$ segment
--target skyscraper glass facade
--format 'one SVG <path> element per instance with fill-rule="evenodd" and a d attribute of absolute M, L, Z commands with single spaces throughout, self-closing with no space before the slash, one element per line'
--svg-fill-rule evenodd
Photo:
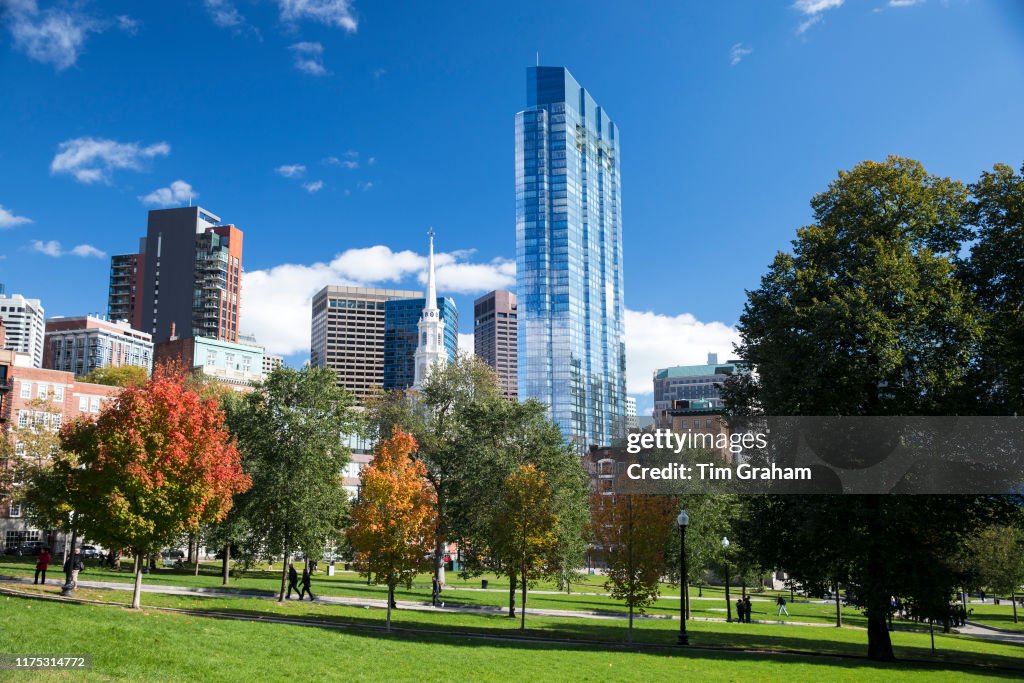
<path fill-rule="evenodd" d="M 426 298 L 394 299 L 385 302 L 383 387 L 385 391 L 396 389 L 406 389 L 413 386 L 415 378 L 415 355 L 418 344 L 418 324 L 425 305 Z M 436 301 L 441 320 L 444 322 L 444 347 L 448 354 L 449 361 L 454 361 L 458 346 L 458 316 L 454 300 L 447 297 L 437 297 Z"/>
<path fill-rule="evenodd" d="M 520 400 L 534 398 L 549 405 L 552 418 L 581 450 L 590 444 L 607 445 L 625 433 L 624 401 L 625 386 L 624 313 L 618 128 L 564 67 L 532 67 L 527 70 L 527 108 L 516 115 L 516 201 L 518 328 L 518 379 Z"/>

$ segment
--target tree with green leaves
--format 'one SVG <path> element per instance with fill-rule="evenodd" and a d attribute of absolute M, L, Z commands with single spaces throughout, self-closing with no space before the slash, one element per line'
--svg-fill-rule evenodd
<path fill-rule="evenodd" d="M 1013 621 L 1018 624 L 1017 594 L 1024 585 L 1024 531 L 1018 525 L 1000 525 L 986 528 L 969 541 L 968 545 L 969 565 L 977 585 L 982 586 L 997 595 L 1010 595 L 1013 611 Z"/>
<path fill-rule="evenodd" d="M 666 556 L 667 538 L 675 532 L 677 511 L 672 498 L 667 496 L 632 494 L 606 495 L 596 491 L 591 498 L 594 536 L 597 543 L 604 549 L 607 566 L 605 588 L 609 589 L 613 598 L 625 602 L 629 609 L 628 642 L 633 643 L 634 610 L 639 610 L 641 615 L 645 613 L 645 608 L 654 603 L 660 595 L 660 581 L 666 570 Z"/>
<path fill-rule="evenodd" d="M 963 397 L 971 395 L 972 370 L 983 336 L 982 317 L 962 273 L 961 247 L 968 236 L 968 190 L 961 182 L 929 174 L 917 161 L 892 156 L 884 162 L 864 162 L 843 173 L 811 201 L 815 222 L 798 230 L 792 253 L 778 253 L 758 288 L 750 293 L 739 326 L 741 341 L 736 351 L 757 371 L 725 389 L 730 410 L 737 414 L 878 416 L 964 414 Z M 801 583 L 828 582 L 837 565 L 848 570 L 848 585 L 863 603 L 868 623 L 868 655 L 880 661 L 894 658 L 887 625 L 892 594 L 926 605 L 947 599 L 959 579 L 948 552 L 986 522 L 1002 515 L 1007 501 L 988 497 L 967 498 L 878 496 L 812 497 L 750 497 L 744 516 L 744 546 L 767 566 L 782 567 Z"/>
<path fill-rule="evenodd" d="M 125 366 L 111 366 L 95 368 L 86 375 L 80 378 L 80 381 L 96 384 L 123 387 L 145 385 L 150 373 L 146 367 L 126 365 Z"/>
<path fill-rule="evenodd" d="M 343 472 L 350 459 L 347 436 L 357 432 L 360 426 L 352 394 L 338 387 L 332 370 L 306 367 L 301 370 L 277 368 L 230 413 L 230 425 L 243 455 L 243 463 L 252 480 L 252 488 L 237 500 L 253 543 L 265 558 L 282 558 L 280 601 L 285 597 L 288 561 L 296 550 L 302 550 L 308 558 L 317 559 L 329 539 L 342 535 L 347 521 L 348 497 L 342 485 Z"/>

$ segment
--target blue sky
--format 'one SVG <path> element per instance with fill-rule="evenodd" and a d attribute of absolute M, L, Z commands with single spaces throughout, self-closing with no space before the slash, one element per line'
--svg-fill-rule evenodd
<path fill-rule="evenodd" d="M 109 255 L 134 250 L 151 206 L 186 204 L 188 196 L 245 231 L 243 328 L 297 363 L 308 353 L 309 294 L 328 282 L 407 286 L 422 274 L 427 227 L 435 226 L 441 259 L 440 291 L 456 296 L 464 333 L 472 332 L 472 297 L 514 280 L 514 113 L 525 105 L 525 68 L 535 63 L 567 66 L 617 123 L 621 133 L 628 383 L 642 410 L 651 405 L 649 374 L 657 366 L 702 362 L 707 350 L 727 355 L 747 289 L 754 288 L 772 257 L 810 217 L 807 201 L 843 168 L 892 153 L 918 158 L 933 172 L 970 180 L 997 161 L 1020 167 L 1024 151 L 1024 6 L 1012 0 L 832 0 L 696 2 L 373 3 L 359 0 L 190 0 L 170 3 L 0 1 L 0 279 L 9 291 L 41 298 L 49 316 L 105 311 Z"/>

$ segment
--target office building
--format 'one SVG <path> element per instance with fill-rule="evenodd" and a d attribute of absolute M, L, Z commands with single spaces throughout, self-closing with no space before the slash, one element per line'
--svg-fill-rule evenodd
<path fill-rule="evenodd" d="M 474 301 L 474 354 L 495 369 L 503 396 L 516 401 L 518 394 L 517 352 L 518 318 L 516 295 L 507 291 L 492 291 Z"/>
<path fill-rule="evenodd" d="M 6 339 L 4 348 L 29 356 L 32 367 L 41 368 L 43 361 L 45 329 L 44 309 L 39 299 L 26 298 L 20 294 L 6 295 L 0 291 L 0 320 L 5 325 Z"/>
<path fill-rule="evenodd" d="M 550 415 L 582 453 L 589 444 L 606 445 L 625 434 L 625 371 L 623 274 L 620 190 L 620 150 L 618 129 L 608 115 L 563 67 L 535 67 L 527 69 L 527 107 L 515 117 L 516 155 L 515 159 L 518 323 L 518 391 L 520 400 L 534 398 L 550 406 Z"/>
<path fill-rule="evenodd" d="M 385 391 L 411 388 L 415 382 L 415 354 L 419 344 L 419 323 L 427 300 L 422 297 L 413 299 L 393 299 L 385 303 L 384 362 L 383 387 Z M 454 361 L 458 347 L 458 315 L 454 299 L 447 297 L 436 297 L 436 307 L 444 324 L 443 335 L 443 346 L 448 360 Z"/>
<path fill-rule="evenodd" d="M 173 338 L 156 344 L 154 348 L 154 362 L 158 364 L 176 363 L 187 370 L 211 379 L 237 391 L 248 391 L 254 384 L 263 380 L 264 353 L 262 348 L 213 338 L 199 337 L 182 338 Z"/>
<path fill-rule="evenodd" d="M 196 206 L 149 211 L 147 232 L 137 255 L 126 254 L 112 257 L 108 309 L 112 317 L 139 321 L 135 328 L 150 333 L 155 344 L 170 339 L 172 324 L 179 338 L 205 337 L 234 342 L 238 341 L 243 232 L 231 224 L 222 224 L 220 217 L 200 207 Z M 131 296 L 131 286 L 135 288 L 134 305 Z"/>
<path fill-rule="evenodd" d="M 627 430 L 632 430 L 639 429 L 639 423 L 637 417 L 637 408 L 636 399 L 630 396 L 626 396 L 624 406 L 626 426 Z"/>
<path fill-rule="evenodd" d="M 337 286 L 327 286 L 313 296 L 312 307 L 310 363 L 315 367 L 329 367 L 336 373 L 339 385 L 355 394 L 360 403 L 384 388 L 384 342 L 386 302 L 393 299 L 422 299 L 423 293 L 419 291 Z"/>
<path fill-rule="evenodd" d="M 283 365 L 283 357 L 277 355 L 273 355 L 268 353 L 265 346 L 261 345 L 253 334 L 248 333 L 239 334 L 238 342 L 250 346 L 259 347 L 263 352 L 263 376 L 265 377 Z"/>
<path fill-rule="evenodd" d="M 666 411 L 670 409 L 680 400 L 698 400 L 707 401 L 710 408 L 721 409 L 724 405 L 721 392 L 722 384 L 743 366 L 737 360 L 721 364 L 717 363 L 717 354 L 709 354 L 707 364 L 701 365 L 677 366 L 655 370 L 653 380 L 655 417 L 660 419 Z"/>
<path fill-rule="evenodd" d="M 145 238 L 140 238 L 139 253 L 112 256 L 108 295 L 108 316 L 110 320 L 127 320 L 133 329 L 143 330 L 142 301 L 141 293 L 144 279 L 145 253 Z"/>
<path fill-rule="evenodd" d="M 142 367 L 151 373 L 153 365 L 153 345 L 150 334 L 133 329 L 127 321 L 121 320 L 116 322 L 92 316 L 56 317 L 46 321 L 43 367 L 50 369 L 70 372 L 77 376 L 83 376 L 98 368 L 130 366 Z"/>

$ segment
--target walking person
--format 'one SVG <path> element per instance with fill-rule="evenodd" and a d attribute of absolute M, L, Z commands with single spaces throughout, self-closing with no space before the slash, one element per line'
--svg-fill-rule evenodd
<path fill-rule="evenodd" d="M 37 562 L 35 570 L 35 577 L 34 584 L 41 584 L 45 585 L 46 579 L 46 572 L 51 559 L 50 553 L 47 547 L 41 549 Z"/>
<path fill-rule="evenodd" d="M 309 570 L 308 566 L 305 566 L 302 575 L 302 590 L 299 595 L 299 600 L 301 601 L 304 595 L 308 593 L 310 601 L 315 600 L 310 588 L 311 584 L 311 573 Z"/>
<path fill-rule="evenodd" d="M 64 568 L 65 574 L 70 572 L 72 588 L 74 590 L 78 589 L 77 580 L 79 572 L 84 569 L 84 565 L 81 559 L 80 550 L 79 548 L 75 548 L 73 554 L 68 557 L 65 563 Z"/>
<path fill-rule="evenodd" d="M 745 606 L 744 615 L 745 613 L 746 623 L 752 623 L 751 620 L 752 605 L 750 596 L 748 595 L 743 598 Z"/>
<path fill-rule="evenodd" d="M 739 623 L 745 623 L 745 613 L 746 605 L 743 598 L 739 597 L 736 601 L 736 612 Z"/>
<path fill-rule="evenodd" d="M 441 583 L 436 575 L 432 579 L 432 605 L 437 607 L 438 603 L 438 599 L 442 591 Z M 443 606 L 443 603 L 440 604 Z"/>
<path fill-rule="evenodd" d="M 777 599 L 778 611 L 776 616 L 781 616 L 784 612 L 787 617 L 790 616 L 788 611 L 786 607 L 786 602 L 785 598 L 780 594 Z"/>
<path fill-rule="evenodd" d="M 294 566 L 294 563 L 290 563 L 289 566 L 288 576 L 289 582 L 288 590 L 286 599 L 291 599 L 292 590 L 294 589 L 297 594 L 299 594 L 300 601 L 302 594 L 298 586 L 298 575 Z"/>

